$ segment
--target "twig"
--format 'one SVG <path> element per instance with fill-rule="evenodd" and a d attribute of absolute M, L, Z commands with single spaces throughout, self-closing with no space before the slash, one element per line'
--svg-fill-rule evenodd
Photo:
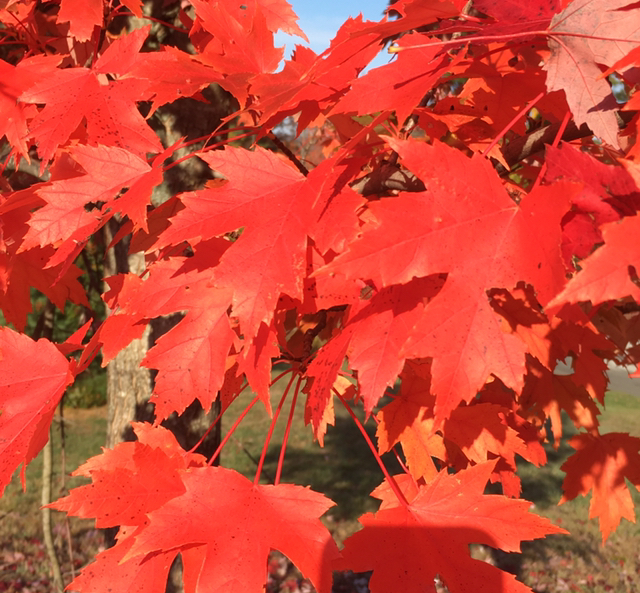
<path fill-rule="evenodd" d="M 42 507 L 41 511 L 44 542 L 51 564 L 55 589 L 58 593 L 62 593 L 63 589 L 63 583 L 59 561 L 56 554 L 52 533 L 51 516 L 51 509 L 46 506 L 51 503 L 52 458 L 52 431 L 50 426 L 49 431 L 49 438 L 43 450 L 43 459 L 42 482 L 41 501 Z"/>
<path fill-rule="evenodd" d="M 304 176 L 307 176 L 309 172 L 307 168 L 305 167 L 291 150 L 272 132 L 269 132 L 268 137 L 275 144 L 279 150 L 281 150 Z"/>

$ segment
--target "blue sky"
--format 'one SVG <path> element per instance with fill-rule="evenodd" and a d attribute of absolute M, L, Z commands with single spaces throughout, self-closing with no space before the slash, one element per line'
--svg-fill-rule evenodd
<path fill-rule="evenodd" d="M 366 20 L 380 20 L 387 5 L 387 0 L 288 0 L 299 18 L 298 24 L 306 34 L 310 41 L 309 45 L 316 53 L 320 53 L 328 47 L 331 39 L 345 20 L 350 16 L 354 17 L 361 13 Z M 303 40 L 280 33 L 278 33 L 275 40 L 277 45 L 285 44 L 287 48 L 285 56 L 289 56 L 295 44 L 307 45 Z M 382 63 L 387 63 L 388 57 Z"/>

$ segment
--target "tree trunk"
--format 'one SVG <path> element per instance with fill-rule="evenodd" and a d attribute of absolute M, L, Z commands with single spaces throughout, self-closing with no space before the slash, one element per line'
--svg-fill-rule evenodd
<path fill-rule="evenodd" d="M 133 440 L 133 433 L 130 425 L 131 421 L 144 419 L 138 410 L 145 409 L 152 390 L 150 370 L 139 365 L 149 349 L 150 328 L 148 325 L 142 337 L 134 340 L 115 357 L 107 366 L 107 397 L 108 415 L 106 447 L 113 448 L 117 443 L 127 440 Z M 108 251 L 104 267 L 105 277 L 117 274 L 131 272 L 139 275 L 144 269 L 144 254 L 138 253 L 127 255 L 124 245 L 118 245 Z M 110 243 L 115 230 L 114 225 L 106 228 L 106 245 Z"/>

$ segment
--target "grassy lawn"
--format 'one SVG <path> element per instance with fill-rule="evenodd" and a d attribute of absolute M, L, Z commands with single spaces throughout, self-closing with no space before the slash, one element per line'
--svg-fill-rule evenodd
<path fill-rule="evenodd" d="M 536 591 L 548 593 L 567 591 L 587 593 L 640 591 L 640 529 L 625 520 L 603 548 L 597 522 L 588 520 L 588 499 L 580 498 L 560 506 L 563 475 L 559 468 L 572 450 L 563 444 L 557 451 L 548 448 L 549 464 L 540 469 L 524 464 L 520 468 L 524 494 L 534 505 L 534 510 L 569 530 L 572 536 L 554 536 L 541 541 L 524 543 L 522 555 L 509 555 L 489 550 L 473 550 L 475 554 L 512 571 Z M 367 495 L 382 479 L 381 472 L 355 424 L 340 404 L 336 404 L 336 425 L 329 428 L 323 449 L 314 443 L 310 429 L 302 422 L 304 397 L 301 393 L 296 409 L 283 468 L 282 481 L 306 485 L 323 492 L 338 504 L 325 516 L 325 522 L 339 543 L 358 528 L 357 518 L 362 512 L 376 509 L 376 502 Z M 38 457 L 26 471 L 27 492 L 22 494 L 17 474 L 0 501 L 0 591 L 31 592 L 49 591 L 48 563 L 41 540 L 40 497 L 41 461 Z M 257 403 L 240 425 L 223 451 L 222 465 L 234 468 L 253 480 L 270 421 L 262 405 Z M 105 407 L 86 410 L 66 410 L 67 429 L 66 460 L 68 474 L 89 456 L 99 453 L 105 437 L 106 411 Z M 90 522 L 72 519 L 67 525 L 63 514 L 54 513 L 54 535 L 67 577 L 72 573 L 65 535 L 68 527 L 73 534 L 75 570 L 86 563 L 102 547 L 102 537 Z M 607 397 L 607 407 L 601 418 L 601 432 L 627 432 L 640 437 L 640 398 L 612 392 Z M 266 456 L 262 479 L 271 481 L 276 472 L 282 437 L 290 406 L 286 402 Z M 234 403 L 223 419 L 223 436 L 251 398 L 247 394 Z M 60 489 L 60 430 L 54 430 L 54 450 L 56 469 L 53 491 L 55 497 Z M 285 384 L 281 383 L 273 388 L 272 403 L 275 410 Z M 391 471 L 398 471 L 394 458 L 384 458 Z M 373 437 L 375 424 L 369 421 L 366 428 Z M 77 484 L 77 480 L 66 478 L 67 488 Z M 572 425 L 566 424 L 566 435 L 572 434 Z M 634 490 L 636 503 L 640 506 L 640 495 Z"/>

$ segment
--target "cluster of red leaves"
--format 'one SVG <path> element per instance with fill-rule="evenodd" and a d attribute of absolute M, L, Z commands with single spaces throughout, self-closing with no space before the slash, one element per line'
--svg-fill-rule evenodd
<path fill-rule="evenodd" d="M 143 51 L 149 28 L 105 34 L 116 13 L 142 15 L 140 2 L 6 0 L 0 3 L 3 43 L 14 47 L 0 63 L 0 130 L 9 149 L 4 163 L 40 163 L 41 181 L 17 192 L 3 176 L 0 209 L 0 306 L 8 324 L 0 333 L 0 488 L 43 447 L 55 405 L 101 347 L 105 364 L 158 317 L 184 311 L 184 319 L 152 347 L 142 364 L 158 371 L 153 395 L 156 423 L 135 425 L 138 442 L 119 444 L 76 470 L 92 480 L 52 506 L 95 521 L 98 527 L 120 526 L 116 545 L 98 556 L 71 584 L 74 591 L 163 591 L 171 562 L 181 553 L 186 592 L 261 590 L 270 549 L 284 552 L 320 591 L 330 591 L 332 569 L 373 570 L 372 590 L 416 590 L 439 575 L 451 591 L 527 591 L 509 575 L 468 556 L 470 542 L 518 552 L 521 541 L 563 531 L 531 513 L 520 495 L 515 455 L 543 465 L 547 420 L 556 439 L 562 438 L 561 414 L 564 410 L 581 432 L 571 443 L 577 451 L 566 464 L 565 499 L 592 492 L 591 515 L 599 518 L 604 538 L 634 511 L 625 479 L 640 488 L 640 438 L 598 432 L 598 416 L 607 385 L 605 360 L 630 351 L 640 338 L 638 308 L 640 177 L 635 94 L 623 107 L 632 118 L 621 116 L 605 75 L 616 71 L 630 93 L 639 81 L 639 4 L 607 0 L 541 1 L 516 4 L 484 0 L 401 0 L 393 5 L 395 17 L 376 22 L 348 19 L 322 55 L 300 46 L 278 71 L 284 53 L 272 43 L 277 30 L 304 37 L 286 0 L 183 1 L 179 20 L 194 46 L 191 55 L 169 46 Z M 272 365 L 289 362 L 298 393 L 306 394 L 307 419 L 320 443 L 333 419 L 333 397 L 362 403 L 369 416 L 389 387 L 400 385 L 377 415 L 379 454 L 400 446 L 407 472 L 386 480 L 373 494 L 382 501 L 378 513 L 362 516 L 362 529 L 339 551 L 319 518 L 333 503 L 302 486 L 280 483 L 281 458 L 275 485 L 263 485 L 181 449 L 160 422 L 197 399 L 207 409 L 219 396 L 225 409 L 247 383 L 269 411 Z M 258 139 L 292 115 L 300 133 L 309 128 L 331 129 L 322 160 L 313 170 L 265 148 L 204 148 L 196 154 L 219 178 L 154 208 L 150 192 L 162 181 L 164 163 L 181 144 L 164 148 L 147 121 L 158 107 L 182 97 L 197 97 L 212 82 L 231 92 Z M 114 216 L 126 221 L 132 249 L 146 252 L 145 273 L 111 276 L 104 298 L 112 313 L 87 343 L 85 326 L 61 345 L 23 335 L 33 287 L 62 309 L 66 301 L 88 303 L 74 262 L 92 236 Z M 396 55 L 388 65 L 361 73 L 390 38 Z M 573 375 L 554 374 L 557 361 L 571 358 Z M 487 481 L 501 482 L 504 495 L 484 495 Z M 534 152 L 530 145 L 550 131 L 545 152 Z M 146 120 L 138 110 L 141 103 L 151 106 Z"/>

